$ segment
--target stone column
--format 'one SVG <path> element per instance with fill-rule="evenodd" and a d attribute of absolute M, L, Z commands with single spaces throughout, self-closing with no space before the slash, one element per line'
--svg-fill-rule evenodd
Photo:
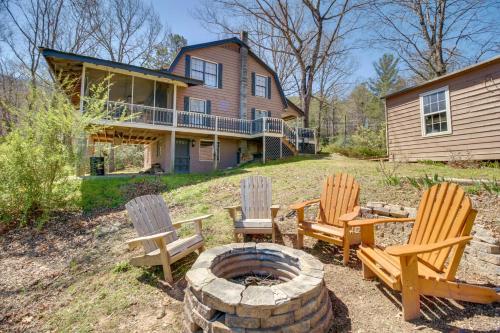
<path fill-rule="evenodd" d="M 248 74 L 248 48 L 245 46 L 241 46 L 240 49 L 240 92 L 239 115 L 240 119 L 247 119 L 247 96 Z M 244 31 L 241 34 L 242 41 L 246 44 L 248 41 L 248 33 Z"/>

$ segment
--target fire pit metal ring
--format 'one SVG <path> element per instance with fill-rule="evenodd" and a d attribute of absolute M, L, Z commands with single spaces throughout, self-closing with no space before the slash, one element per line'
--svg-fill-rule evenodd
<path fill-rule="evenodd" d="M 200 255 L 186 276 L 188 286 L 185 291 L 184 306 L 184 327 L 186 332 L 225 332 L 299 332 L 315 333 L 327 332 L 331 326 L 333 318 L 331 304 L 327 289 L 324 283 L 324 275 L 323 264 L 311 255 L 302 251 L 275 244 L 265 243 L 235 243 L 207 250 Z M 267 278 L 272 276 L 273 282 L 259 284 L 259 276 Z M 243 284 L 232 281 L 258 281 L 254 284 Z M 250 275 L 253 279 L 243 279 Z"/>

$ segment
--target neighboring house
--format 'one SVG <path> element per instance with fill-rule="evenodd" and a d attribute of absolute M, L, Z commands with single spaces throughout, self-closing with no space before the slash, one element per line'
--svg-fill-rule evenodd
<path fill-rule="evenodd" d="M 163 170 L 171 172 L 204 172 L 219 168 L 234 167 L 242 163 L 256 159 L 269 160 L 304 153 L 316 153 L 314 130 L 297 127 L 298 119 L 303 117 L 303 112 L 285 97 L 276 73 L 248 48 L 246 43 L 236 37 L 212 42 L 183 47 L 168 70 L 155 70 L 43 48 L 41 51 L 56 77 L 67 76 L 77 78 L 76 93 L 71 97 L 74 104 L 85 113 L 85 104 L 80 95 L 92 97 L 91 85 L 100 82 L 111 74 L 107 103 L 108 119 L 101 122 L 107 125 L 105 129 L 90 137 L 88 145 L 92 147 L 94 142 L 108 142 L 114 144 L 140 144 L 145 146 L 145 169 L 158 162 Z M 133 119 L 118 121 L 121 116 L 133 114 Z"/>
<path fill-rule="evenodd" d="M 388 154 L 390 159 L 402 161 L 417 161 L 422 160 L 447 161 L 459 159 L 484 160 L 500 160 L 500 55 L 487 61 L 482 62 L 413 87 L 402 90 L 385 96 L 387 124 Z"/>

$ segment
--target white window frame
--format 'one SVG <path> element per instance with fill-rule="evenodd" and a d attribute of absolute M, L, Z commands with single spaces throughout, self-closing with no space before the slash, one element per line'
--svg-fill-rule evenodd
<path fill-rule="evenodd" d="M 199 143 L 198 153 L 200 162 L 214 162 L 215 158 L 215 149 L 219 149 L 219 151 L 217 155 L 217 161 L 220 161 L 220 145 L 218 144 L 213 140 L 200 140 Z M 200 158 L 201 154 L 200 155 L 201 143 L 203 142 L 208 142 L 212 143 L 212 159 L 210 160 L 203 160 Z"/>
<path fill-rule="evenodd" d="M 204 86 L 210 88 L 216 89 L 218 88 L 219 76 L 219 72 L 218 63 L 201 58 L 192 56 L 191 59 L 190 77 L 192 77 L 193 68 L 192 64 L 193 60 L 198 60 L 203 62 L 204 63 L 209 63 L 215 65 L 216 70 L 215 73 L 216 78 L 215 79 L 215 86 L 208 85 L 205 83 L 205 79 L 206 71 L 205 73 L 206 65 L 203 66 L 203 78 Z"/>
<path fill-rule="evenodd" d="M 189 112 L 197 113 L 206 114 L 207 103 L 206 103 L 207 101 L 203 99 L 196 98 L 190 97 L 189 100 Z M 191 108 L 191 104 L 193 100 L 198 101 L 202 101 L 204 106 L 203 108 L 203 112 L 192 111 Z"/>
<path fill-rule="evenodd" d="M 264 75 L 258 74 L 256 72 L 255 77 L 255 86 L 254 88 L 256 97 L 268 98 L 268 77 Z M 264 96 L 258 95 L 257 92 L 257 78 L 260 77 L 264 78 L 265 85 L 264 86 Z M 258 86 L 261 87 L 263 86 Z"/>
<path fill-rule="evenodd" d="M 451 111 L 450 102 L 449 87 L 445 86 L 432 90 L 433 91 L 428 91 L 419 95 L 420 110 L 421 126 L 421 131 L 422 137 L 430 137 L 435 136 L 448 135 L 452 134 L 452 126 Z M 425 96 L 435 94 L 443 91 L 445 92 L 446 116 L 447 127 L 447 131 L 430 133 L 426 133 L 425 122 L 425 116 L 429 116 L 431 114 L 424 114 L 424 105 L 423 101 Z"/>
<path fill-rule="evenodd" d="M 256 108 L 255 111 L 255 118 L 254 120 L 265 118 L 269 117 L 268 116 L 268 112 L 267 110 L 259 109 Z M 266 114 L 264 115 L 266 116 L 258 118 L 257 115 L 258 112 L 262 112 Z"/>

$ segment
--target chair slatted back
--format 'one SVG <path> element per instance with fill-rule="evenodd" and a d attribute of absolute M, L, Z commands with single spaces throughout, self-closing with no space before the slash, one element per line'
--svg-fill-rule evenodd
<path fill-rule="evenodd" d="M 129 216 L 139 237 L 151 235 L 169 231 L 175 232 L 165 238 L 167 244 L 178 239 L 178 236 L 170 218 L 168 207 L 161 195 L 144 195 L 133 199 L 125 205 Z M 144 249 L 147 253 L 158 249 L 154 241 L 144 241 Z"/>
<path fill-rule="evenodd" d="M 271 219 L 272 192 L 271 179 L 267 177 L 255 175 L 240 180 L 242 217 L 244 219 Z"/>
<path fill-rule="evenodd" d="M 359 204 L 359 194 L 360 188 L 358 184 L 351 175 L 344 173 L 337 173 L 339 174 L 329 176 L 325 181 L 323 190 L 320 197 L 320 204 L 317 218 L 318 222 L 339 227 L 344 227 L 343 223 L 339 221 L 339 217 L 346 213 L 351 212 L 355 206 Z"/>
<path fill-rule="evenodd" d="M 470 233 L 475 215 L 470 198 L 465 193 L 458 185 L 444 182 L 433 186 L 424 192 L 417 213 L 416 220 L 407 244 L 414 244 L 418 245 L 434 243 L 457 237 L 468 236 Z M 445 270 L 445 265 L 451 249 L 449 247 L 429 253 L 419 255 L 419 258 L 440 272 Z M 462 255 L 459 251 L 455 251 L 453 255 Z M 451 262 L 456 262 L 455 258 L 451 258 Z M 472 218 L 469 217 L 473 214 Z"/>

